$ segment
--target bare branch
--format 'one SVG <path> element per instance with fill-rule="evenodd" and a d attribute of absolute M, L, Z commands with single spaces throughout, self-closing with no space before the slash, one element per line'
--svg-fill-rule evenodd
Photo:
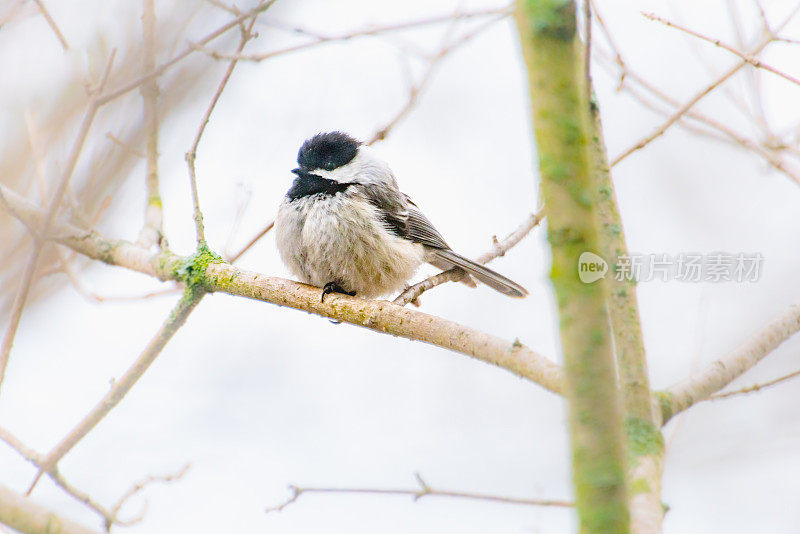
<path fill-rule="evenodd" d="M 0 428 L 0 439 L 31 463 L 37 466 L 40 464 L 41 459 L 41 455 L 26 445 L 9 431 L 1 426 Z"/>
<path fill-rule="evenodd" d="M 480 493 L 435 489 L 426 483 L 419 474 L 415 472 L 415 477 L 419 485 L 418 489 L 396 489 L 362 488 L 310 487 L 302 487 L 294 485 L 289 486 L 292 496 L 280 504 L 265 509 L 267 513 L 280 511 L 298 500 L 301 495 L 313 493 L 322 494 L 357 494 L 410 496 L 415 501 L 427 496 L 449 497 L 518 505 L 572 508 L 573 503 L 565 500 L 539 499 L 532 499 L 511 497 Z"/>
<path fill-rule="evenodd" d="M 643 148 L 662 135 L 697 103 L 749 63 L 744 60 L 742 60 L 731 67 L 715 80 L 700 91 L 685 103 L 672 115 L 663 123 L 659 126 L 650 134 L 636 143 L 614 159 L 611 164 L 612 167 L 620 162 L 635 152 Z M 770 34 L 763 38 L 760 42 L 750 53 L 751 56 L 759 53 L 775 39 L 774 34 Z M 800 8 L 800 3 L 790 13 L 776 31 L 779 31 L 788 24 Z"/>
<path fill-rule="evenodd" d="M 122 520 L 118 518 L 120 510 L 128 500 L 143 490 L 148 485 L 159 482 L 169 483 L 178 480 L 188 471 L 190 465 L 188 464 L 179 471 L 173 474 L 160 476 L 150 476 L 132 486 L 121 498 L 113 508 L 109 510 L 93 500 L 89 495 L 68 483 L 56 468 L 49 473 L 52 480 L 67 493 L 97 513 L 104 521 L 107 531 L 114 525 L 129 526 L 141 520 L 144 511 L 132 519 Z M 0 427 L 0 439 L 8 445 L 36 467 L 42 470 L 44 463 L 44 457 L 26 445 L 9 431 L 4 428 Z"/>
<path fill-rule="evenodd" d="M 110 511 L 106 510 L 103 506 L 91 499 L 89 495 L 68 483 L 56 469 L 50 475 L 53 481 L 67 493 L 94 511 L 103 518 L 106 522 L 113 521 L 113 517 Z M 28 447 L 12 434 L 4 428 L 0 427 L 0 440 L 4 441 L 8 445 L 36 467 L 41 469 L 43 458 L 41 455 L 32 449 Z"/>
<path fill-rule="evenodd" d="M 69 45 L 61 31 L 49 12 L 44 3 L 43 0 L 34 0 L 41 13 L 59 41 L 65 51 L 69 50 Z"/>
<path fill-rule="evenodd" d="M 144 515 L 144 510 L 131 520 L 121 521 L 117 519 L 120 511 L 127 501 L 142 491 L 149 485 L 156 483 L 171 483 L 180 480 L 188 471 L 192 464 L 186 464 L 183 468 L 172 474 L 156 476 L 149 476 L 133 485 L 120 499 L 111 510 L 111 515 L 112 519 L 106 521 L 106 530 L 108 531 L 115 524 L 121 524 L 127 526 L 141 521 Z"/>
<path fill-rule="evenodd" d="M 162 202 L 159 190 L 158 157 L 158 140 L 159 128 L 158 105 L 159 89 L 155 78 L 149 78 L 142 84 L 141 89 L 144 111 L 144 120 L 146 155 L 146 203 L 144 224 L 136 243 L 145 248 L 161 243 L 163 218 L 162 209 Z M 142 0 L 143 12 L 142 16 L 143 36 L 143 73 L 154 71 L 156 63 L 155 40 L 156 22 L 154 0 Z"/>
<path fill-rule="evenodd" d="M 411 83 L 408 98 L 406 103 L 389 122 L 373 134 L 365 144 L 371 145 L 385 139 L 393 128 L 415 108 L 421 95 L 424 91 L 442 61 L 453 51 L 509 15 L 511 10 L 501 12 L 499 16 L 494 17 L 448 44 L 444 44 L 436 55 L 429 60 L 428 68 L 418 83 Z"/>
<path fill-rule="evenodd" d="M 232 264 L 233 264 L 272 229 L 274 226 L 274 218 L 268 222 L 264 228 L 260 231 L 241 249 L 236 253 L 225 260 Z"/>
<path fill-rule="evenodd" d="M 148 80 L 156 78 L 162 74 L 171 67 L 196 51 L 196 45 L 202 46 L 216 39 L 233 28 L 238 26 L 243 22 L 257 15 L 267 9 L 276 1 L 274 0 L 268 2 L 259 4 L 257 7 L 235 18 L 190 46 L 169 60 L 161 64 L 153 70 L 126 84 L 115 90 L 109 92 L 99 99 L 99 104 L 102 105 L 111 101 L 137 88 Z"/>
<path fill-rule="evenodd" d="M 40 505 L 31 499 L 21 495 L 0 484 L 0 522 L 23 534 L 99 534 L 98 532 L 59 515 L 53 511 Z"/>
<path fill-rule="evenodd" d="M 791 373 L 763 383 L 758 383 L 742 388 L 715 394 L 706 399 L 712 401 L 724 399 L 740 395 L 759 391 L 800 376 L 800 370 Z"/>
<path fill-rule="evenodd" d="M 612 50 L 615 57 L 614 60 L 620 69 L 620 76 L 617 88 L 617 91 L 621 90 L 624 84 L 627 68 L 617 45 L 611 33 L 608 29 L 603 18 L 598 10 L 594 0 L 589 0 L 591 5 L 591 9 L 608 44 Z M 596 46 L 594 50 L 598 50 Z"/>
<path fill-rule="evenodd" d="M 64 273 L 76 291 L 82 296 L 88 300 L 94 302 L 98 302 L 102 299 L 88 290 L 80 280 L 74 268 L 72 260 L 66 256 L 61 247 L 55 247 L 55 252 L 58 259 L 59 267 L 54 268 L 54 272 L 60 272 Z M 47 194 L 45 181 L 43 160 L 37 134 L 34 127 L 30 114 L 26 112 L 26 121 L 32 155 L 34 159 L 34 166 L 36 170 L 40 198 L 47 198 Z M 79 210 L 74 198 L 71 201 L 73 213 L 78 214 Z M 89 225 L 86 217 L 80 216 L 81 224 L 88 227 Z M 39 277 L 44 278 L 48 273 L 42 272 Z"/>
<path fill-rule="evenodd" d="M 643 148 L 662 135 L 697 103 L 741 69 L 748 62 L 742 61 L 730 68 L 723 74 L 685 103 L 663 123 L 659 126 L 650 134 L 626 150 L 615 158 L 611 163 L 611 168 L 635 152 Z M 757 51 L 766 46 L 767 42 L 764 42 Z"/>
<path fill-rule="evenodd" d="M 176 286 L 164 289 L 156 290 L 140 294 L 128 295 L 102 295 L 91 292 L 91 298 L 96 299 L 100 302 L 125 302 L 145 300 L 163 296 L 179 294 L 183 288 L 177 285 Z"/>
<path fill-rule="evenodd" d="M 692 109 L 686 112 L 677 123 L 686 130 L 723 142 L 736 145 L 754 153 L 765 160 L 772 167 L 800 186 L 800 172 L 791 168 L 776 151 L 748 138 L 715 119 L 696 110 Z M 620 75 L 620 80 L 631 80 L 650 94 L 671 107 L 679 107 L 680 103 L 663 92 L 654 85 L 635 72 L 628 69 L 618 52 L 613 51 L 619 58 L 613 61 L 621 70 Z M 621 83 L 618 89 L 625 90 L 647 108 L 665 116 L 671 116 L 672 114 L 651 102 L 629 83 Z M 687 118 L 718 131 L 721 135 L 709 130 L 698 128 L 686 122 Z M 612 60 L 601 55 L 600 58 L 608 61 Z"/>
<path fill-rule="evenodd" d="M 670 387 L 661 395 L 662 400 L 663 422 L 668 421 L 670 417 L 709 397 L 722 389 L 755 365 L 800 329 L 800 303 L 789 307 L 737 349 L 709 365 L 701 372 Z"/>
<path fill-rule="evenodd" d="M 495 236 L 492 249 L 475 260 L 479 263 L 486 264 L 498 257 L 504 256 L 506 252 L 515 246 L 537 226 L 545 216 L 543 208 L 531 215 L 513 232 L 502 241 L 497 241 Z M 397 305 L 403 306 L 415 301 L 424 292 L 446 282 L 461 280 L 464 272 L 457 268 L 453 268 L 428 278 L 406 289 L 392 302 Z"/>
<path fill-rule="evenodd" d="M 43 472 L 52 473 L 60 460 L 108 414 L 125 396 L 154 361 L 167 343 L 183 324 L 202 298 L 204 292 L 196 292 L 187 287 L 186 292 L 154 337 L 139 357 L 120 379 L 115 381 L 111 389 L 100 401 L 41 461 L 39 474 L 28 490 L 29 494 Z"/>
<path fill-rule="evenodd" d="M 320 302 L 320 289 L 305 284 L 240 269 L 224 263 L 210 263 L 203 273 L 195 273 L 203 279 L 205 289 L 264 301 L 301 310 L 384 333 L 424 342 L 474 357 L 483 361 L 503 368 L 532 381 L 553 392 L 560 393 L 562 386 L 561 367 L 517 341 L 511 342 L 438 317 L 403 308 L 386 301 L 370 300 L 335 294 Z M 109 240 L 92 231 L 81 230 L 68 224 L 59 224 L 53 236 L 54 240 L 82 254 L 109 264 L 117 265 L 164 280 L 181 280 L 181 269 L 190 259 L 176 255 L 168 250 L 152 253 L 123 240 Z M 35 224 L 44 216 L 41 210 L 0 184 L 0 210 L 6 211 L 29 224 Z"/>
<path fill-rule="evenodd" d="M 800 80 L 775 68 L 763 62 L 756 58 L 751 54 L 744 53 L 718 39 L 709 37 L 692 30 L 651 13 L 642 13 L 646 18 L 663 24 L 681 31 L 722 48 L 738 56 L 743 60 L 753 66 L 770 72 L 779 76 L 797 85 L 800 85 Z"/>
<path fill-rule="evenodd" d="M 218 0 L 204 0 L 208 3 L 218 8 L 235 16 L 238 16 L 240 13 L 235 6 L 232 7 Z"/>
<path fill-rule="evenodd" d="M 146 155 L 140 151 L 121 140 L 119 137 L 110 132 L 107 132 L 105 137 L 121 148 L 131 153 L 140 158 L 146 158 Z"/>
<path fill-rule="evenodd" d="M 113 51 L 108 60 L 105 72 L 96 92 L 92 97 L 85 114 L 57 187 L 52 197 L 38 234 L 35 239 L 33 250 L 16 294 L 11 314 L 11 318 L 0 348 L 0 387 L 4 377 L 13 343 L 38 265 L 42 250 L 61 202 L 68 187 L 70 179 L 81 153 L 92 123 L 100 104 L 100 98 L 114 61 L 115 51 Z"/>
<path fill-rule="evenodd" d="M 238 59 L 232 59 L 202 119 L 193 143 L 185 157 L 188 165 L 193 204 L 194 217 L 196 229 L 198 248 L 206 247 L 203 219 L 199 204 L 195 164 L 198 146 L 213 111 L 238 62 Z M 254 15 L 246 27 L 242 27 L 241 38 L 236 52 L 238 56 L 252 36 L 251 32 L 258 16 Z M 260 4 L 268 7 L 277 0 L 269 0 Z"/>
<path fill-rule="evenodd" d="M 370 26 L 360 29 L 336 35 L 326 35 L 299 28 L 292 28 L 291 31 L 314 37 L 311 41 L 259 54 L 244 55 L 240 54 L 227 54 L 206 48 L 203 42 L 198 42 L 192 45 L 194 49 L 202 52 L 218 60 L 240 60 L 260 62 L 277 56 L 308 49 L 324 43 L 341 42 L 363 37 L 368 37 L 445 22 L 449 22 L 478 17 L 497 15 L 507 15 L 513 10 L 513 6 L 507 5 L 502 7 L 470 12 L 451 14 L 384 26 Z"/>

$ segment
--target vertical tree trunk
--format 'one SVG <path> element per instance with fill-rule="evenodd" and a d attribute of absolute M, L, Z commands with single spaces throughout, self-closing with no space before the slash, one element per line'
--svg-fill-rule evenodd
<path fill-rule="evenodd" d="M 558 303 L 561 341 L 565 364 L 574 485 L 581 533 L 628 533 L 629 526 L 620 402 L 606 308 L 603 280 L 592 283 L 581 283 L 578 274 L 579 257 L 584 251 L 597 252 L 599 248 L 593 189 L 590 127 L 591 123 L 586 80 L 583 74 L 582 47 L 577 35 L 574 2 L 562 0 L 519 0 L 516 17 L 528 72 L 536 143 L 542 187 L 548 218 L 548 234 L 553 260 L 551 277 Z"/>
<path fill-rule="evenodd" d="M 661 501 L 661 481 L 663 472 L 664 452 L 660 413 L 654 409 L 648 374 L 646 357 L 636 295 L 636 281 L 623 278 L 618 281 L 612 267 L 608 276 L 608 309 L 620 379 L 627 441 L 627 469 L 630 492 L 631 533 L 640 534 L 660 534 L 663 517 L 663 507 Z M 598 218 L 600 254 L 611 265 L 616 265 L 617 258 L 629 255 L 609 168 L 599 111 L 596 105 L 590 105 L 592 120 L 590 131 L 592 136 L 596 214 Z"/>

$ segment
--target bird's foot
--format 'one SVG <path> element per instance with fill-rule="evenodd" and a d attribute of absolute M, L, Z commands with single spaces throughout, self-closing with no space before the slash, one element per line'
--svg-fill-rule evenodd
<path fill-rule="evenodd" d="M 338 293 L 345 294 L 351 296 L 355 296 L 357 292 L 353 291 L 348 292 L 344 290 L 338 283 L 334 282 L 327 282 L 323 288 L 320 302 L 324 302 L 324 299 L 327 294 L 334 293 Z"/>

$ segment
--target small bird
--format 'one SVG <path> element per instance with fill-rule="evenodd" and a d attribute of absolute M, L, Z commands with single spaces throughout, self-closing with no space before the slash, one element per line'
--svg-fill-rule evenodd
<path fill-rule="evenodd" d="M 410 199 L 399 190 L 394 176 L 387 163 L 378 157 L 372 148 L 339 131 L 316 134 L 301 145 L 297 160 L 299 167 L 291 171 L 296 177 L 281 204 L 275 222 L 276 242 L 282 259 L 292 273 L 302 281 L 323 288 L 321 299 L 333 292 L 370 298 L 386 295 L 402 289 L 424 261 L 444 270 L 456 267 L 465 271 L 462 281 L 474 287 L 471 275 L 488 286 L 508 296 L 523 297 L 528 293 L 522 286 L 499 274 L 454 252 L 433 225 Z"/>

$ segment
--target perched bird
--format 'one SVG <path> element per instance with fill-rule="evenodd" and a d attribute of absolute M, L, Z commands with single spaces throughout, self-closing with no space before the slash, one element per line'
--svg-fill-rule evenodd
<path fill-rule="evenodd" d="M 316 135 L 304 142 L 298 153 L 298 168 L 291 170 L 296 176 L 280 206 L 275 222 L 277 246 L 284 263 L 300 280 L 323 288 L 322 299 L 329 293 L 336 292 L 370 298 L 382 296 L 402 289 L 424 261 L 444 270 L 457 267 L 465 271 L 463 281 L 475 287 L 470 275 L 503 294 L 514 297 L 523 297 L 528 293 L 522 286 L 499 274 L 454 252 L 433 225 L 409 198 L 399 190 L 391 169 L 372 149 L 344 133 L 336 131 Z"/>

